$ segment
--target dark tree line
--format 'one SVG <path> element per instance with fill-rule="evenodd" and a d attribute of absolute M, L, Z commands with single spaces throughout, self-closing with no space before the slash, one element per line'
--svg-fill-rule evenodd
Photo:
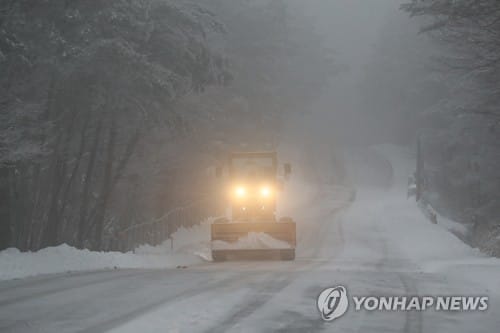
<path fill-rule="evenodd" d="M 500 213 L 500 203 L 498 197 L 500 188 L 500 2 L 495 0 L 412 0 L 402 6 L 403 11 L 414 18 L 410 23 L 404 15 L 383 28 L 381 40 L 372 57 L 372 61 L 367 70 L 365 96 L 367 105 L 372 108 L 374 117 L 387 124 L 404 124 L 392 132 L 380 132 L 386 139 L 395 139 L 404 142 L 420 140 L 422 149 L 424 188 L 423 198 L 442 213 L 469 226 L 471 243 L 490 253 L 500 254 L 500 226 L 498 220 Z M 392 138 L 387 138 L 387 133 L 393 134 Z"/>
<path fill-rule="evenodd" d="M 439 124 L 423 130 L 421 135 L 423 144 L 424 157 L 429 165 L 426 176 L 429 180 L 428 199 L 458 219 L 468 224 L 471 230 L 470 237 L 471 242 L 490 253 L 500 255 L 500 225 L 498 219 L 500 215 L 500 78 L 500 2 L 494 0 L 426 1 L 413 1 L 401 7 L 413 16 L 421 19 L 421 33 L 428 35 L 433 43 L 443 48 L 439 55 L 435 56 L 433 73 L 438 73 L 446 82 L 446 91 L 427 117 L 428 123 Z"/>
<path fill-rule="evenodd" d="M 47 1 L 5 0 L 0 6 L 0 249 L 11 246 L 34 250 L 64 242 L 82 248 L 109 249 L 114 238 L 123 230 L 156 220 L 176 207 L 186 206 L 214 193 L 210 167 L 236 142 L 258 137 L 272 143 L 282 113 L 299 101 L 305 103 L 316 94 L 327 73 L 317 69 L 327 61 L 321 54 L 321 41 L 315 37 L 311 27 L 292 22 L 285 1 L 262 1 L 256 2 L 220 0 L 205 4 L 187 0 Z M 287 75 L 291 68 L 310 66 L 293 85 Z M 306 36 L 300 40 L 291 40 L 292 29 L 298 29 Z M 299 84 L 307 79 L 306 89 Z"/>
<path fill-rule="evenodd" d="M 225 79 L 223 59 L 206 44 L 207 31 L 222 32 L 222 27 L 211 14 L 198 7 L 162 1 L 9 1 L 3 2 L 0 21 L 1 123 L 0 159 L 2 247 L 13 245 L 23 249 L 34 249 L 66 242 L 82 247 L 102 248 L 102 237 L 113 194 L 118 184 L 124 180 L 125 172 L 145 135 L 154 127 L 170 133 L 182 130 L 183 119 L 173 107 L 175 100 L 194 91 L 199 91 L 211 84 L 223 83 Z"/>

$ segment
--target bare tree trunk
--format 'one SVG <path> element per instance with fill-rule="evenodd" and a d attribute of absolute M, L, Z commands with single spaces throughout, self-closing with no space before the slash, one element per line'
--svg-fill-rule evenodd
<path fill-rule="evenodd" d="M 41 247 L 53 246 L 57 245 L 57 238 L 58 228 L 59 222 L 57 214 L 57 206 L 59 195 L 60 190 L 62 186 L 63 179 L 62 170 L 62 163 L 64 163 L 59 155 L 59 152 L 56 152 L 54 158 L 53 170 L 52 174 L 50 178 L 52 183 L 52 185 L 49 198 L 50 198 L 50 203 L 46 221 L 43 231 Z"/>
<path fill-rule="evenodd" d="M 90 119 L 90 112 L 88 112 L 85 119 L 82 129 L 81 129 L 79 146 L 74 165 L 70 173 L 69 178 L 64 189 L 61 200 L 62 200 L 59 215 L 64 218 L 66 208 L 70 201 L 70 190 L 72 187 L 74 182 L 77 177 L 78 173 L 82 160 L 85 151 L 86 143 L 86 136 Z M 66 229 L 67 225 L 63 225 L 63 229 Z M 73 237 L 70 239 L 74 241 Z"/>
<path fill-rule="evenodd" d="M 109 179 L 104 181 L 110 183 L 103 186 L 103 191 L 100 196 L 101 202 L 96 205 L 93 214 L 89 214 L 89 221 L 94 221 L 87 227 L 87 231 L 84 233 L 84 237 L 89 234 L 93 227 L 96 227 L 96 232 L 100 228 L 102 233 L 103 224 L 108 203 L 109 203 L 109 199 L 115 187 L 121 178 L 126 167 L 133 153 L 141 135 L 141 131 L 137 129 L 134 135 L 130 139 L 113 173 L 111 169 Z M 100 227 L 96 226 L 101 223 Z"/>
<path fill-rule="evenodd" d="M 95 250 L 102 250 L 102 242 L 103 230 L 105 215 L 110 195 L 112 190 L 113 166 L 115 151 L 116 127 L 114 112 L 111 115 L 111 122 L 109 131 L 109 135 L 107 147 L 107 155 L 105 165 L 105 170 L 103 182 L 100 194 L 100 201 L 97 205 L 97 213 L 95 219 L 95 240 L 94 244 Z"/>
<path fill-rule="evenodd" d="M 63 122 L 62 127 L 60 123 L 58 128 L 55 129 L 56 136 L 54 149 L 48 171 L 48 180 L 42 190 L 46 195 L 49 204 L 48 211 L 45 217 L 42 221 L 41 230 L 41 238 L 40 247 L 56 245 L 57 239 L 58 222 L 55 215 L 56 207 L 60 189 L 62 185 L 63 177 L 60 172 L 62 160 L 61 156 L 63 150 L 62 147 L 64 139 Z M 54 68 L 52 69 L 46 103 L 45 114 L 44 113 L 45 120 L 56 119 L 58 110 L 56 102 L 56 90 L 57 74 Z M 47 139 L 45 136 L 41 139 L 44 141 Z"/>
<path fill-rule="evenodd" d="M 63 142 L 58 142 L 54 155 L 54 161 L 52 180 L 53 185 L 51 193 L 51 199 L 48 213 L 46 226 L 44 230 L 44 235 L 42 238 L 42 247 L 58 245 L 58 237 L 60 229 L 61 219 L 59 207 L 61 191 L 63 187 L 66 175 L 68 150 L 72 137 L 75 120 L 75 116 L 69 116 L 71 117 L 69 126 L 67 126 L 65 136 L 64 134 L 59 136 L 59 140 Z"/>
<path fill-rule="evenodd" d="M 11 221 L 10 216 L 10 208 L 11 202 L 10 198 L 9 183 L 8 176 L 9 178 L 9 171 L 7 167 L 0 167 L 0 250 L 7 248 L 11 245 L 11 234 L 10 225 Z"/>
<path fill-rule="evenodd" d="M 77 246 L 82 249 L 84 246 L 85 237 L 87 228 L 86 228 L 89 203 L 90 190 L 94 168 L 95 166 L 96 158 L 102 125 L 102 120 L 99 120 L 96 130 L 93 145 L 88 162 L 84 180 L 84 184 L 82 194 L 82 201 L 79 218 L 77 240 Z"/>
<path fill-rule="evenodd" d="M 33 192 L 33 201 L 30 208 L 31 208 L 30 215 L 27 221 L 28 225 L 28 233 L 25 245 L 27 249 L 34 250 L 36 246 L 35 241 L 36 237 L 35 230 L 35 220 L 37 217 L 43 201 L 41 171 L 41 165 L 42 164 L 38 163 L 33 166 L 32 184 Z"/>
<path fill-rule="evenodd" d="M 12 221 L 16 226 L 15 242 L 13 245 L 21 250 L 26 250 L 26 241 L 28 237 L 29 223 L 29 218 L 32 208 L 30 204 L 32 196 L 30 185 L 31 178 L 30 171 L 30 167 L 24 163 L 18 163 L 14 177 L 16 189 L 16 192 L 18 199 L 17 207 L 18 211 L 16 220 Z"/>
<path fill-rule="evenodd" d="M 17 191 L 16 180 L 15 182 L 16 172 L 14 168 L 11 168 L 7 170 L 8 175 L 7 175 L 9 198 L 9 227 L 11 238 L 11 246 L 15 245 L 15 240 L 18 227 L 17 223 L 16 223 L 19 219 L 19 214 L 20 210 L 19 203 L 19 196 Z"/>

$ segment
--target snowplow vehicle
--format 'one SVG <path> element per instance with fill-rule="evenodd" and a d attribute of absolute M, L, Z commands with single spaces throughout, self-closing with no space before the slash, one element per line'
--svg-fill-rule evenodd
<path fill-rule="evenodd" d="M 221 197 L 228 211 L 229 217 L 219 218 L 214 221 L 211 226 L 211 249 L 213 261 L 223 261 L 232 257 L 252 257 L 278 258 L 282 260 L 295 260 L 296 232 L 296 224 L 290 217 L 276 218 L 277 197 L 284 183 L 278 179 L 278 161 L 276 152 L 239 152 L 230 154 L 224 167 L 217 168 L 216 172 L 217 178 L 224 178 Z M 291 164 L 284 164 L 284 179 L 288 179 L 291 172 Z"/>

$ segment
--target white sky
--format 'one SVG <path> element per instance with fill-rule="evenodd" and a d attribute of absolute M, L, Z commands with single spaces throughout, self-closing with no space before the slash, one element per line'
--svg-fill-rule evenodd
<path fill-rule="evenodd" d="M 363 127 L 355 112 L 361 108 L 357 85 L 363 78 L 363 71 L 380 37 L 382 27 L 393 15 L 408 15 L 398 10 L 403 0 L 291 0 L 294 6 L 312 20 L 330 48 L 333 50 L 336 63 L 349 66 L 349 71 L 338 75 L 332 79 L 331 87 L 327 88 L 327 93 L 308 110 L 310 115 L 311 127 L 318 131 L 321 127 L 327 133 L 337 132 L 335 136 L 340 137 L 344 135 L 343 130 L 347 127 L 351 133 L 353 128 L 359 129 Z"/>

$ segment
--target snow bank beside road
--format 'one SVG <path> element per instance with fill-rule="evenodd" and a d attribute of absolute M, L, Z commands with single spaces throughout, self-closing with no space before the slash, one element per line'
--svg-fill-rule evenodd
<path fill-rule="evenodd" d="M 133 268 L 158 269 L 175 267 L 179 265 L 190 265 L 202 262 L 208 258 L 208 238 L 210 221 L 208 220 L 199 225 L 189 228 L 180 228 L 173 236 L 175 249 L 171 250 L 170 240 L 165 241 L 162 245 L 154 246 L 144 245 L 139 247 L 133 252 L 124 253 L 118 252 L 97 252 L 86 250 L 80 250 L 65 244 L 54 247 L 45 248 L 35 252 L 21 252 L 13 247 L 0 252 L 0 280 L 5 280 L 45 274 L 61 273 L 71 271 L 79 271 L 122 268 Z"/>
<path fill-rule="evenodd" d="M 193 255 L 180 253 L 159 255 L 157 254 L 141 254 L 113 252 L 95 252 L 87 250 L 80 250 L 64 244 L 56 247 L 50 247 L 42 249 L 36 252 L 20 252 L 19 250 L 12 248 L 0 252 L 0 280 L 12 279 L 44 274 L 60 273 L 64 272 L 120 268 L 163 268 L 174 267 L 180 264 L 184 265 L 199 262 L 202 260 Z"/>
<path fill-rule="evenodd" d="M 70 271 L 81 271 L 122 268 L 159 269 L 190 265 L 212 260 L 210 250 L 210 225 L 213 220 L 209 219 L 200 224 L 189 228 L 180 227 L 173 235 L 173 249 L 171 249 L 171 241 L 167 240 L 158 246 L 144 245 L 137 247 L 135 251 L 126 253 L 114 252 L 97 252 L 86 250 L 80 250 L 64 244 L 56 247 L 50 247 L 34 252 L 21 252 L 17 249 L 11 248 L 0 252 L 0 280 L 5 280 L 45 274 L 63 273 Z M 306 203 L 313 199 L 317 192 L 317 187 L 298 181 L 288 182 L 283 195 L 284 199 L 280 200 L 283 216 L 289 215 L 294 216 L 297 207 Z M 264 234 L 251 234 L 233 244 L 215 244 L 215 246 L 235 248 L 289 248 L 289 245 Z"/>
<path fill-rule="evenodd" d="M 438 224 L 431 224 L 413 199 L 406 199 L 406 177 L 415 166 L 410 154 L 402 148 L 388 145 L 375 147 L 391 164 L 394 176 L 392 187 L 387 189 L 363 188 L 358 191 L 357 199 L 348 210 L 340 215 L 345 236 L 350 242 L 346 242 L 344 251 L 339 258 L 346 266 L 354 262 L 357 270 L 374 266 L 380 269 L 391 269 L 395 267 L 412 272 L 433 274 L 446 277 L 447 281 L 462 285 L 464 280 L 471 285 L 484 287 L 487 293 L 498 293 L 498 276 L 500 276 L 500 259 L 486 256 L 463 242 L 448 230 L 460 227 L 456 222 L 438 218 Z M 365 246 L 359 247 L 362 242 Z"/>

